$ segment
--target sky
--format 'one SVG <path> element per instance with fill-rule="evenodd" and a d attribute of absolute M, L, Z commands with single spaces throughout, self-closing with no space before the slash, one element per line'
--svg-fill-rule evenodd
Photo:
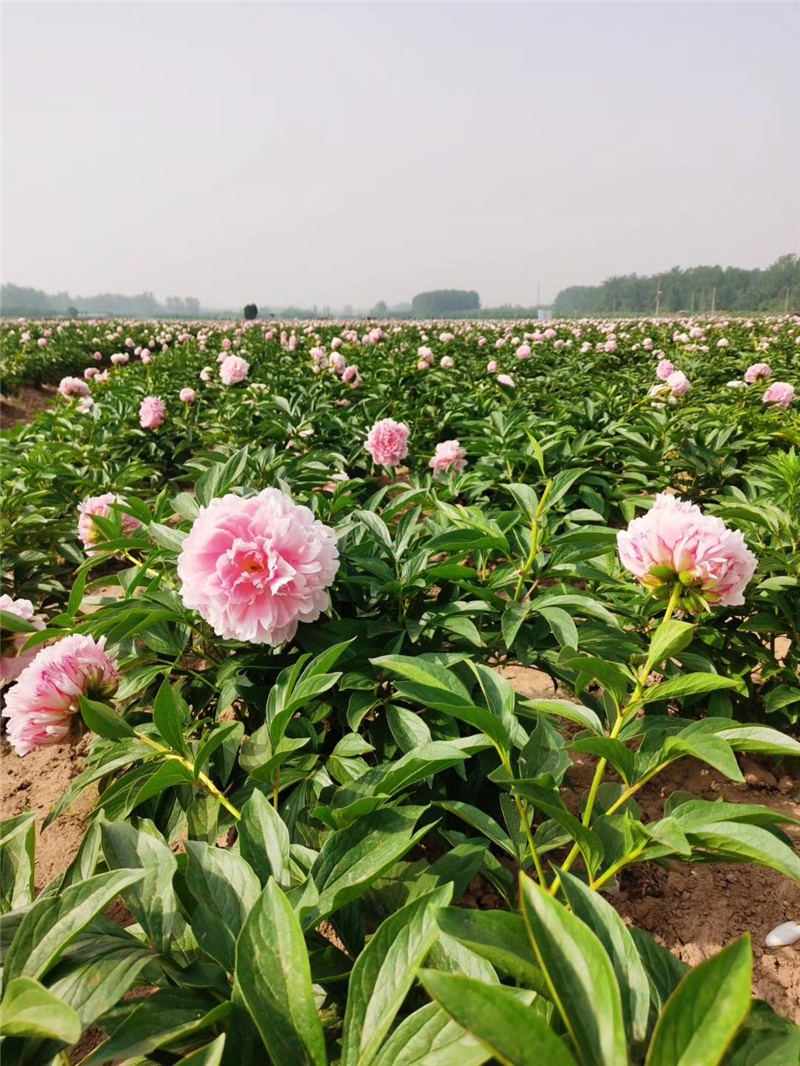
<path fill-rule="evenodd" d="M 800 5 L 792 3 L 465 3 L 9 2 L 2 3 L 2 276 L 4 281 L 85 296 L 100 291 L 198 297 L 205 307 L 237 307 L 243 304 L 369 307 L 381 299 L 392 305 L 433 287 L 478 289 L 484 306 L 551 300 L 565 285 L 598 283 L 608 276 L 706 264 L 765 267 L 782 254 L 800 251 Z"/>

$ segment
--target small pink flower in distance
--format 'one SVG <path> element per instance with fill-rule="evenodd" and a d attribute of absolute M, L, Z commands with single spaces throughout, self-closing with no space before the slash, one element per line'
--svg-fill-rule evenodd
<path fill-rule="evenodd" d="M 131 349 L 135 347 L 135 343 L 133 339 L 131 338 L 126 338 L 125 342 L 125 346 Z"/>
<path fill-rule="evenodd" d="M 141 349 L 140 357 L 143 362 L 147 362 L 151 356 L 151 351 L 146 347 Z"/>
<path fill-rule="evenodd" d="M 725 338 L 721 338 L 717 343 L 717 348 L 727 348 L 730 342 Z"/>
<path fill-rule="evenodd" d="M 360 387 L 361 381 L 358 365 L 351 365 L 344 368 L 342 375 L 342 381 L 354 388 Z"/>
<path fill-rule="evenodd" d="M 418 356 L 421 361 L 423 360 L 430 364 L 434 359 L 434 352 L 428 347 L 423 345 L 418 348 Z"/>
<path fill-rule="evenodd" d="M 63 397 L 68 399 L 74 396 L 82 397 L 90 395 L 90 391 L 88 385 L 80 378 L 67 376 L 63 378 L 58 387 L 58 391 Z"/>
<path fill-rule="evenodd" d="M 93 359 L 98 362 L 102 361 L 102 353 L 98 352 L 94 352 L 96 353 L 93 353 Z"/>
<path fill-rule="evenodd" d="M 31 634 L 27 632 L 0 633 L 0 682 L 9 682 L 15 680 L 19 675 L 34 659 L 40 648 L 35 647 L 26 651 L 21 650 Z M 36 614 L 32 603 L 24 598 L 15 600 L 3 593 L 0 597 L 0 610 L 15 615 L 32 626 L 35 630 L 40 631 L 45 628 L 45 621 Z"/>
<path fill-rule="evenodd" d="M 336 489 L 338 484 L 351 480 L 346 472 L 342 471 L 332 475 L 331 480 L 317 490 L 318 491 L 333 493 Z"/>
<path fill-rule="evenodd" d="M 220 367 L 220 378 L 224 385 L 228 386 L 240 383 L 246 379 L 249 373 L 249 363 L 240 356 L 232 355 L 225 358 Z"/>
<path fill-rule="evenodd" d="M 96 367 L 87 367 L 84 371 L 84 376 L 83 374 L 85 380 L 90 380 L 98 374 L 98 371 Z"/>
<path fill-rule="evenodd" d="M 430 369 L 430 365 L 425 359 L 420 359 L 417 364 L 417 369 L 420 371 L 426 371 Z"/>
<path fill-rule="evenodd" d="M 39 348 L 46 348 L 48 345 L 48 340 L 44 337 L 42 337 L 37 340 L 37 344 Z"/>
<path fill-rule="evenodd" d="M 788 409 L 794 401 L 795 395 L 795 390 L 792 384 L 781 382 L 774 382 L 766 390 L 762 398 L 764 403 L 771 404 L 781 408 Z"/>
<path fill-rule="evenodd" d="M 112 510 L 112 505 L 126 502 L 120 496 L 110 492 L 99 496 L 89 498 L 79 504 L 78 536 L 82 542 L 87 554 L 93 554 L 97 543 L 105 539 L 105 537 L 93 520 L 93 515 L 102 518 L 111 518 L 119 514 L 122 535 L 128 537 L 141 525 L 140 521 L 127 513 Z"/>
<path fill-rule="evenodd" d="M 608 353 L 614 353 L 617 349 L 617 345 L 616 340 L 610 339 L 605 342 L 604 346 L 604 350 Z"/>
<path fill-rule="evenodd" d="M 146 365 L 149 365 L 151 362 L 151 355 L 143 353 L 141 357 L 141 362 Z"/>
<path fill-rule="evenodd" d="M 91 396 L 86 397 L 81 397 L 76 405 L 76 410 L 78 413 L 85 414 L 92 410 L 95 405 L 94 401 Z"/>
<path fill-rule="evenodd" d="M 487 373 L 493 374 L 497 373 L 498 369 L 498 364 L 496 360 L 490 360 L 487 364 L 486 369 Z"/>
<path fill-rule="evenodd" d="M 331 341 L 330 346 L 332 351 L 336 351 L 342 346 L 343 342 L 340 337 L 334 337 Z"/>
<path fill-rule="evenodd" d="M 212 372 L 212 367 L 204 367 L 201 371 L 199 375 L 201 381 L 207 383 L 211 380 Z"/>
<path fill-rule="evenodd" d="M 44 338 L 49 339 L 52 337 L 52 330 L 48 329 L 44 329 L 43 334 Z"/>
<path fill-rule="evenodd" d="M 690 339 L 701 339 L 704 335 L 703 330 L 699 327 L 695 327 L 690 328 L 689 334 Z"/>
<path fill-rule="evenodd" d="M 115 662 L 105 651 L 105 636 L 97 641 L 88 636 L 73 634 L 40 651 L 20 675 L 16 684 L 8 693 L 2 715 L 8 719 L 7 732 L 10 743 L 17 754 L 23 756 L 35 748 L 74 742 L 80 737 L 83 728 L 79 708 L 79 696 L 104 700 L 116 693 L 120 676 Z"/>
<path fill-rule="evenodd" d="M 99 383 L 106 384 L 110 379 L 110 374 L 108 369 L 105 369 L 97 374 L 94 379 L 95 383 Z"/>
<path fill-rule="evenodd" d="M 687 394 L 691 388 L 691 384 L 683 372 L 675 370 L 665 380 L 670 389 L 673 396 L 677 397 L 681 397 Z"/>
<path fill-rule="evenodd" d="M 454 360 L 450 356 L 444 355 L 440 360 L 440 367 L 446 369 L 450 369 L 454 367 Z"/>
<path fill-rule="evenodd" d="M 140 356 L 142 351 L 142 347 L 141 346 L 137 346 L 134 350 L 134 355 L 136 356 Z"/>
<path fill-rule="evenodd" d="M 230 339 L 224 338 L 221 343 L 221 348 L 227 351 L 232 347 Z"/>
<path fill-rule="evenodd" d="M 220 637 L 276 646 L 294 638 L 299 623 L 315 621 L 329 605 L 327 590 L 339 568 L 338 551 L 334 531 L 317 520 L 309 508 L 295 504 L 288 495 L 271 487 L 247 499 L 231 494 L 213 500 L 201 509 L 183 543 L 177 564 L 183 602 L 190 609 L 198 611 Z"/>
<path fill-rule="evenodd" d="M 522 344 L 517 348 L 516 353 L 516 357 L 520 360 L 526 360 L 530 358 L 531 354 L 531 350 L 530 346 L 526 344 Z"/>
<path fill-rule="evenodd" d="M 554 339 L 557 335 L 555 330 L 553 328 L 549 328 L 544 331 L 543 336 L 545 339 L 550 340 Z"/>
<path fill-rule="evenodd" d="M 659 361 L 656 370 L 656 375 L 660 380 L 665 381 L 674 373 L 676 369 L 673 363 L 667 359 L 663 359 Z"/>
<path fill-rule="evenodd" d="M 766 363 L 756 363 L 748 367 L 744 374 L 744 379 L 747 384 L 753 384 L 769 380 L 773 375 L 772 368 Z"/>
<path fill-rule="evenodd" d="M 112 355 L 110 360 L 113 366 L 117 366 L 124 365 L 129 362 L 129 355 L 122 353 L 117 353 Z"/>
<path fill-rule="evenodd" d="M 449 440 L 437 444 L 436 450 L 428 465 L 437 475 L 448 473 L 451 469 L 460 473 L 466 465 L 466 451 L 460 444 L 458 440 Z"/>
<path fill-rule="evenodd" d="M 515 383 L 513 379 L 510 375 L 506 374 L 498 374 L 496 379 L 500 384 L 509 387 L 514 388 L 516 387 Z"/>
<path fill-rule="evenodd" d="M 162 425 L 166 417 L 166 406 L 162 400 L 158 397 L 148 396 L 142 401 L 139 411 L 139 417 L 140 425 L 145 429 L 156 429 Z"/>
<path fill-rule="evenodd" d="M 679 581 L 690 609 L 697 609 L 699 605 L 692 601 L 692 593 L 698 593 L 709 605 L 738 606 L 744 602 L 743 593 L 757 566 L 757 559 L 747 548 L 741 532 L 729 530 L 721 519 L 703 514 L 697 506 L 671 495 L 658 494 L 652 509 L 645 516 L 632 520 L 627 529 L 616 534 L 621 563 L 644 585 L 651 590 L 668 590 Z"/>
<path fill-rule="evenodd" d="M 499 349 L 503 348 L 506 344 L 506 340 L 503 338 L 499 338 L 495 343 L 495 349 L 499 350 Z"/>
<path fill-rule="evenodd" d="M 336 374 L 342 375 L 346 368 L 346 361 L 344 356 L 338 352 L 332 352 L 328 360 L 330 369 Z"/>
<path fill-rule="evenodd" d="M 185 387 L 180 390 L 179 397 L 180 401 L 185 404 L 193 404 L 196 400 L 196 392 L 193 388 Z"/>
<path fill-rule="evenodd" d="M 365 443 L 365 447 L 376 464 L 386 466 L 395 466 L 408 455 L 408 439 L 410 431 L 407 425 L 397 422 L 393 419 L 387 418 L 376 422 L 368 433 Z"/>
<path fill-rule="evenodd" d="M 481 336 L 478 340 L 478 346 L 481 347 L 485 346 L 487 344 L 487 340 L 485 337 Z"/>

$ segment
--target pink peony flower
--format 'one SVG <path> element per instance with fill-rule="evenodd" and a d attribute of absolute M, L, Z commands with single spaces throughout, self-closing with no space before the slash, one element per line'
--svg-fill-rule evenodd
<path fill-rule="evenodd" d="M 486 369 L 487 373 L 493 374 L 498 372 L 498 364 L 496 360 L 490 360 L 487 364 Z"/>
<path fill-rule="evenodd" d="M 126 353 L 114 353 L 110 359 L 112 365 L 117 366 L 124 365 L 129 362 L 130 356 Z"/>
<path fill-rule="evenodd" d="M 661 359 L 656 368 L 656 375 L 660 380 L 665 381 L 676 371 L 676 369 L 673 363 L 667 359 Z"/>
<path fill-rule="evenodd" d="M 691 384 L 683 372 L 675 370 L 665 380 L 673 396 L 677 397 L 681 397 L 688 393 L 691 388 Z"/>
<path fill-rule="evenodd" d="M 711 605 L 736 606 L 744 602 L 743 591 L 756 570 L 757 560 L 747 547 L 740 531 L 728 529 L 721 519 L 703 514 L 699 507 L 675 496 L 662 493 L 656 496 L 652 509 L 645 515 L 632 521 L 626 529 L 617 534 L 618 551 L 623 566 L 648 588 L 657 589 L 680 582 L 688 599 L 695 590 Z"/>
<path fill-rule="evenodd" d="M 358 367 L 355 364 L 345 367 L 342 373 L 342 381 L 348 384 L 353 388 L 360 388 L 361 380 Z"/>
<path fill-rule="evenodd" d="M 516 357 L 520 360 L 526 360 L 530 358 L 531 354 L 531 350 L 530 345 L 524 344 L 518 347 L 516 351 Z"/>
<path fill-rule="evenodd" d="M 515 388 L 516 384 L 511 376 L 507 374 L 498 374 L 496 379 L 498 383 L 508 387 Z"/>
<path fill-rule="evenodd" d="M 42 337 L 37 340 L 37 344 L 39 348 L 46 348 L 48 345 L 48 340 L 44 337 Z"/>
<path fill-rule="evenodd" d="M 453 368 L 454 364 L 454 360 L 450 356 L 444 355 L 440 360 L 440 367 L 445 369 L 449 369 Z"/>
<path fill-rule="evenodd" d="M 230 350 L 231 346 L 231 342 L 229 338 L 224 338 L 221 343 L 222 349 L 226 350 Z"/>
<path fill-rule="evenodd" d="M 58 387 L 59 393 L 65 398 L 69 398 L 75 396 L 81 397 L 90 395 L 90 391 L 88 385 L 82 380 L 76 377 L 68 377 L 63 378 Z"/>
<path fill-rule="evenodd" d="M 223 360 L 220 367 L 220 380 L 227 386 L 237 384 L 243 381 L 248 377 L 249 371 L 249 363 L 240 356 L 230 355 Z"/>
<path fill-rule="evenodd" d="M 772 367 L 765 363 L 756 363 L 748 367 L 744 374 L 744 379 L 747 384 L 753 384 L 769 380 L 773 375 Z"/>
<path fill-rule="evenodd" d="M 791 384 L 782 382 L 774 382 L 766 390 L 762 398 L 763 403 L 773 404 L 784 409 L 789 408 L 793 402 L 795 397 L 795 389 Z"/>
<path fill-rule="evenodd" d="M 278 645 L 293 638 L 299 622 L 315 621 L 328 606 L 327 587 L 332 583 L 339 566 L 335 532 L 315 519 L 312 512 L 277 489 L 270 488 L 246 499 L 231 494 L 212 500 L 206 508 L 202 506 L 189 534 L 184 540 L 177 564 L 183 602 L 188 608 L 198 611 L 220 637 L 260 644 Z"/>
<path fill-rule="evenodd" d="M 25 651 L 20 651 L 30 636 L 30 632 L 0 633 L 0 682 L 14 681 L 36 656 L 40 648 L 36 647 Z M 39 631 L 45 629 L 45 621 L 36 615 L 32 603 L 24 598 L 15 600 L 3 593 L 0 597 L 0 610 L 15 615 Z"/>
<path fill-rule="evenodd" d="M 365 441 L 365 447 L 376 464 L 387 466 L 395 466 L 408 455 L 408 447 L 409 427 L 390 418 L 386 418 L 377 422 L 370 430 Z"/>
<path fill-rule="evenodd" d="M 76 406 L 76 410 L 78 413 L 85 414 L 89 413 L 95 406 L 94 400 L 89 396 L 87 397 L 82 397 L 78 402 Z"/>
<path fill-rule="evenodd" d="M 112 505 L 126 502 L 119 496 L 110 492 L 102 495 L 90 498 L 79 504 L 78 535 L 89 555 L 95 551 L 94 545 L 106 538 L 92 518 L 96 515 L 101 518 L 113 518 L 115 514 L 120 514 L 122 535 L 128 537 L 141 525 L 140 521 L 127 513 L 112 510 Z"/>
<path fill-rule="evenodd" d="M 730 342 L 725 338 L 721 338 L 717 343 L 717 348 L 727 348 Z"/>
<path fill-rule="evenodd" d="M 1 715 L 8 719 L 7 733 L 12 747 L 21 756 L 38 747 L 73 742 L 80 736 L 82 729 L 78 698 L 83 695 L 93 699 L 108 699 L 118 688 L 119 674 L 116 664 L 104 650 L 105 638 L 96 641 L 90 636 L 72 635 L 40 651 L 20 675 L 15 686 L 9 692 Z"/>
<path fill-rule="evenodd" d="M 459 440 L 449 440 L 437 444 L 436 450 L 428 465 L 437 474 L 447 474 L 451 469 L 457 472 L 462 471 L 466 465 L 466 450 L 460 446 Z"/>
<path fill-rule="evenodd" d="M 179 397 L 180 401 L 185 404 L 193 404 L 196 400 L 196 393 L 194 389 L 187 387 L 180 389 Z"/>
<path fill-rule="evenodd" d="M 84 376 L 83 374 L 85 380 L 90 380 L 97 375 L 99 371 L 98 371 L 96 367 L 87 367 L 84 371 Z"/>
<path fill-rule="evenodd" d="M 142 401 L 139 411 L 139 420 L 142 428 L 149 429 L 156 429 L 162 425 L 166 417 L 166 407 L 163 401 L 157 397 L 148 396 Z"/>

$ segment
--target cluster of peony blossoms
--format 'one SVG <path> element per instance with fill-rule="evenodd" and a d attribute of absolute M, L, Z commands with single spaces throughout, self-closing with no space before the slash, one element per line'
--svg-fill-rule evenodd
<path fill-rule="evenodd" d="M 27 632 L 3 633 L 0 645 L 0 682 L 12 682 L 34 659 L 39 649 L 34 647 L 26 651 L 21 650 L 31 634 Z M 0 611 L 17 616 L 36 630 L 45 629 L 45 621 L 37 616 L 32 603 L 25 599 L 15 599 L 3 593 L 0 597 Z"/>
<path fill-rule="evenodd" d="M 621 563 L 638 581 L 651 590 L 669 593 L 678 582 L 683 588 L 681 607 L 694 610 L 702 609 L 704 603 L 713 606 L 738 606 L 744 602 L 743 592 L 756 570 L 757 560 L 747 547 L 741 531 L 728 529 L 720 518 L 703 514 L 699 507 L 674 495 L 662 493 L 657 495 L 650 511 L 630 523 L 627 529 L 616 534 Z"/>
<path fill-rule="evenodd" d="M 221 361 L 220 368 L 220 379 L 224 385 L 229 386 L 240 383 L 248 377 L 250 367 L 248 362 L 240 356 L 232 355 L 228 355 Z"/>
<path fill-rule="evenodd" d="M 409 427 L 403 423 L 399 423 L 391 418 L 386 418 L 375 423 L 368 433 L 365 443 L 365 448 L 370 454 L 376 464 L 389 467 L 398 465 L 408 454 L 408 439 L 410 432 Z"/>
<path fill-rule="evenodd" d="M 762 398 L 762 402 L 776 406 L 787 410 L 795 400 L 795 389 L 791 384 L 783 382 L 773 382 L 767 389 Z"/>
<path fill-rule="evenodd" d="M 58 391 L 64 398 L 68 399 L 75 396 L 80 397 L 86 397 L 90 395 L 90 390 L 88 385 L 82 379 L 75 377 L 68 376 L 61 379 L 58 387 Z"/>
<path fill-rule="evenodd" d="M 148 396 L 142 401 L 139 411 L 139 417 L 140 425 L 145 429 L 157 429 L 162 425 L 166 418 L 167 411 L 166 406 L 162 400 L 158 397 Z"/>
<path fill-rule="evenodd" d="M 82 733 L 82 720 L 79 713 L 81 695 L 93 699 L 108 699 L 116 692 L 120 676 L 116 664 L 105 651 L 105 637 L 97 641 L 88 636 L 73 634 L 40 651 L 21 673 L 7 696 L 2 716 L 8 719 L 7 734 L 14 751 L 21 756 L 38 747 L 75 742 Z"/>
<path fill-rule="evenodd" d="M 451 471 L 460 472 L 466 467 L 466 451 L 460 444 L 458 440 L 448 440 L 438 444 L 434 455 L 429 462 L 429 466 L 436 475 L 446 474 Z"/>
<path fill-rule="evenodd" d="M 276 646 L 294 638 L 299 622 L 314 622 L 329 606 L 327 590 L 340 567 L 335 532 L 315 518 L 310 508 L 296 504 L 279 489 L 267 488 L 255 496 L 244 498 L 231 494 L 211 500 L 207 507 L 202 507 L 182 545 L 177 564 L 183 602 L 189 609 L 197 611 L 222 638 Z"/>
<path fill-rule="evenodd" d="M 125 503 L 123 499 L 117 495 L 109 492 L 102 495 L 90 498 L 79 504 L 78 534 L 88 555 L 99 551 L 94 545 L 105 538 L 92 517 L 109 518 L 113 517 L 112 505 Z M 139 520 L 125 512 L 118 512 L 121 517 L 121 529 L 123 537 L 129 537 L 141 524 Z"/>

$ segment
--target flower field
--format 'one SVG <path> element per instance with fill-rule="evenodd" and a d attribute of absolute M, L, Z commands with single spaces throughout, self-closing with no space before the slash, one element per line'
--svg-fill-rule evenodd
<path fill-rule="evenodd" d="M 800 317 L 528 323 L 9 321 L 0 326 L 3 389 L 51 387 L 52 406 L 2 437 L 2 693 L 7 765 L 81 745 L 88 755 L 44 821 L 55 830 L 88 795 L 98 795 L 75 853 L 49 883 L 37 878 L 35 810 L 3 820 L 0 855 L 5 991 L 0 1013 L 4 1063 L 367 1066 L 716 1066 L 795 1066 L 800 1056 L 800 1002 L 777 1011 L 753 995 L 753 946 L 800 941 L 800 910 L 760 928 L 721 930 L 721 950 L 688 967 L 619 908 L 627 890 L 719 866 L 800 885 L 797 816 L 739 793 L 755 768 L 795 787 L 800 749 Z M 720 783 L 716 800 L 687 786 L 701 771 Z M 527 670 L 546 683 L 532 696 L 514 680 Z"/>

